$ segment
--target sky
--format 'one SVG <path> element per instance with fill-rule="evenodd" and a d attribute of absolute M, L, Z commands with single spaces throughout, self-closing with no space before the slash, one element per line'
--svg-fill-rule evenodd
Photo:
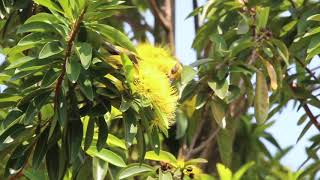
<path fill-rule="evenodd" d="M 303 110 L 298 111 L 293 108 L 293 101 L 291 101 L 285 109 L 280 114 L 276 114 L 271 120 L 275 121 L 274 125 L 270 128 L 267 131 L 273 134 L 273 135 L 278 141 L 280 145 L 284 148 L 289 146 L 293 146 L 293 149 L 280 161 L 286 166 L 293 170 L 295 170 L 306 160 L 307 156 L 305 152 L 305 148 L 311 144 L 308 140 L 309 138 L 318 133 L 317 129 L 312 126 L 302 139 L 296 144 L 297 139 L 303 128 L 305 124 L 298 126 L 297 122 L 302 115 L 304 114 Z M 195 36 L 193 20 L 192 18 L 188 19 L 185 19 L 192 10 L 192 0 L 176 0 L 176 44 L 176 54 L 179 59 L 183 64 L 188 65 L 196 60 L 196 56 L 195 52 L 191 48 L 192 42 Z M 268 147 L 274 155 L 276 152 L 276 148 L 266 142 L 267 147 Z M 311 68 L 316 66 L 318 64 L 319 66 L 319 59 L 314 59 L 310 65 Z M 310 107 L 314 114 L 320 114 L 320 110 L 316 108 Z M 201 4 L 205 1 L 201 0 Z"/>

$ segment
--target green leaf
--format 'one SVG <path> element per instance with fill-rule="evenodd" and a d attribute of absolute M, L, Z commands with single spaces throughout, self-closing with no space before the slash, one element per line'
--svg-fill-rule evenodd
<path fill-rule="evenodd" d="M 297 20 L 292 20 L 294 21 L 291 21 L 287 24 L 282 27 L 280 37 L 282 37 L 287 34 L 295 28 L 298 22 Z"/>
<path fill-rule="evenodd" d="M 85 138 L 84 143 L 84 151 L 86 151 L 90 146 L 92 142 L 94 133 L 94 128 L 95 122 L 94 118 L 89 118 L 88 124 L 87 126 Z"/>
<path fill-rule="evenodd" d="M 81 63 L 84 68 L 84 69 L 88 69 L 90 66 L 92 58 L 92 46 L 90 44 L 86 43 L 77 43 L 75 44 L 77 53 L 78 57 L 79 56 Z"/>
<path fill-rule="evenodd" d="M 297 123 L 297 125 L 301 125 L 302 124 L 306 121 L 308 117 L 307 114 L 303 114 L 299 119 Z"/>
<path fill-rule="evenodd" d="M 159 136 L 158 131 L 156 128 L 152 128 L 154 129 L 149 130 L 149 134 L 148 134 L 150 139 L 150 143 L 152 148 L 156 154 L 159 154 L 160 152 L 160 140 Z"/>
<path fill-rule="evenodd" d="M 24 176 L 30 180 L 45 180 L 49 178 L 47 178 L 47 174 L 46 172 L 42 170 L 38 170 L 31 168 L 29 169 L 24 169 Z"/>
<path fill-rule="evenodd" d="M 6 128 L 11 125 L 11 124 L 15 122 L 15 120 L 16 120 L 23 115 L 23 112 L 19 109 L 15 108 L 15 109 L 10 110 L 8 114 L 5 119 L 0 123 L 2 123 L 2 127 L 5 128 Z"/>
<path fill-rule="evenodd" d="M 30 125 L 33 124 L 33 119 L 34 121 L 37 111 L 37 110 L 35 106 L 33 101 L 32 100 L 29 104 L 23 119 L 23 123 L 26 125 Z"/>
<path fill-rule="evenodd" d="M 46 128 L 41 134 L 36 144 L 33 155 L 32 163 L 32 167 L 36 169 L 38 169 L 42 162 L 43 158 L 44 158 L 47 151 L 48 146 L 47 141 L 49 133 L 49 129 L 51 128 Z"/>
<path fill-rule="evenodd" d="M 51 36 L 43 33 L 39 33 L 35 32 L 37 33 L 31 33 L 25 36 L 18 42 L 18 46 L 23 46 L 35 44 L 42 44 L 47 43 L 51 41 L 52 41 L 56 40 Z"/>
<path fill-rule="evenodd" d="M 316 35 L 313 37 L 312 38 L 308 46 L 307 52 L 307 56 L 306 59 L 308 63 L 311 58 L 312 60 L 312 58 L 320 53 L 320 35 Z"/>
<path fill-rule="evenodd" d="M 218 145 L 219 153 L 222 163 L 223 163 L 226 165 L 231 166 L 231 164 L 233 156 L 233 143 L 232 130 L 234 130 L 230 128 L 226 128 L 224 129 L 220 129 L 217 137 L 217 141 Z M 232 124 L 231 125 L 232 127 Z"/>
<path fill-rule="evenodd" d="M 200 92 L 196 95 L 196 99 L 195 108 L 196 110 L 201 109 L 206 104 L 208 97 L 208 95 L 204 93 Z"/>
<path fill-rule="evenodd" d="M 227 96 L 228 92 L 229 85 L 228 80 L 219 81 L 215 81 L 209 80 L 208 83 L 209 87 L 213 90 L 215 95 L 219 97 L 220 99 L 224 99 Z"/>
<path fill-rule="evenodd" d="M 59 163 L 60 165 L 59 152 L 59 148 L 58 144 L 53 144 L 55 145 L 51 146 L 46 155 L 46 166 L 48 174 L 50 180 L 54 180 L 59 179 L 59 174 L 60 168 Z"/>
<path fill-rule="evenodd" d="M 53 56 L 54 55 L 61 53 L 63 50 L 63 48 L 61 47 L 59 42 L 57 41 L 52 41 L 54 42 L 50 42 L 45 45 L 44 46 L 42 49 L 39 54 L 39 59 L 42 59 Z"/>
<path fill-rule="evenodd" d="M 107 143 L 108 146 L 112 146 L 119 147 L 125 150 L 127 149 L 124 140 L 122 140 L 115 136 L 111 134 L 108 134 Z"/>
<path fill-rule="evenodd" d="M 307 21 L 320 21 L 320 14 L 317 14 L 313 15 L 307 18 Z"/>
<path fill-rule="evenodd" d="M 17 31 L 17 34 L 19 34 L 31 32 L 56 32 L 54 33 L 58 32 L 55 27 L 51 24 L 44 22 L 31 22 L 26 24 L 25 24 L 20 27 Z"/>
<path fill-rule="evenodd" d="M 176 123 L 177 127 L 176 134 L 176 139 L 179 139 L 183 137 L 184 136 L 185 136 L 188 126 L 188 119 L 186 115 L 182 110 L 178 109 L 177 108 L 176 115 Z"/>
<path fill-rule="evenodd" d="M 206 58 L 204 59 L 200 59 L 196 61 L 189 65 L 192 67 L 197 67 L 204 64 L 209 63 L 214 61 L 215 60 L 210 58 Z"/>
<path fill-rule="evenodd" d="M 6 66 L 6 70 L 16 68 L 22 65 L 23 64 L 24 64 L 31 61 L 35 59 L 35 57 L 27 56 L 23 56 L 17 59 L 11 63 L 10 64 L 7 68 Z"/>
<path fill-rule="evenodd" d="M 258 29 L 262 29 L 266 28 L 267 23 L 268 21 L 270 8 L 269 7 L 265 7 L 263 8 L 258 8 L 257 11 L 257 27 Z"/>
<path fill-rule="evenodd" d="M 136 137 L 137 129 L 137 120 L 135 114 L 131 111 L 126 111 L 123 115 L 124 124 L 125 138 L 126 143 L 127 147 L 130 147 L 132 145 L 135 135 Z"/>
<path fill-rule="evenodd" d="M 255 117 L 258 123 L 263 123 L 267 120 L 269 108 L 269 104 L 268 87 L 263 72 L 259 71 L 258 71 L 256 75 L 256 82 L 255 97 L 254 101 Z"/>
<path fill-rule="evenodd" d="M 168 163 L 174 166 L 174 167 L 178 167 L 178 164 L 177 160 L 171 153 L 164 151 L 161 150 L 159 154 L 157 154 L 153 151 L 150 151 L 146 152 L 145 160 L 146 159 L 156 161 L 160 161 Z"/>
<path fill-rule="evenodd" d="M 46 13 L 40 12 L 42 13 L 38 13 L 32 16 L 25 21 L 25 25 L 26 24 L 33 22 L 44 22 L 50 24 L 54 23 L 58 23 L 59 22 L 57 18 L 54 15 Z"/>
<path fill-rule="evenodd" d="M 230 47 L 229 49 L 231 50 L 231 57 L 233 57 L 237 55 L 242 51 L 246 50 L 252 47 L 254 47 L 255 43 L 252 39 L 251 37 L 246 37 L 239 39 L 233 42 Z"/>
<path fill-rule="evenodd" d="M 229 87 L 228 94 L 226 101 L 227 105 L 228 104 L 235 100 L 242 94 L 240 88 L 238 86 L 234 85 L 230 85 Z"/>
<path fill-rule="evenodd" d="M 120 106 L 120 109 L 118 109 L 122 112 L 125 112 L 126 111 L 130 108 L 132 104 L 132 100 L 126 99 L 123 97 L 122 98 Z"/>
<path fill-rule="evenodd" d="M 275 70 L 271 63 L 268 63 L 270 62 L 264 59 L 261 59 L 262 62 L 264 66 L 267 70 L 270 80 L 270 86 L 272 90 L 277 90 L 278 86 L 277 81 L 278 83 L 277 79 L 277 75 Z"/>
<path fill-rule="evenodd" d="M 197 159 L 192 159 L 185 162 L 185 166 L 188 165 L 196 165 L 206 163 L 207 163 L 209 162 L 205 159 L 199 158 L 195 158 Z"/>
<path fill-rule="evenodd" d="M 320 27 L 316 27 L 311 29 L 309 31 L 303 35 L 303 39 L 304 38 L 320 33 Z"/>
<path fill-rule="evenodd" d="M 110 26 L 104 24 L 100 24 L 92 23 L 93 24 L 88 24 L 90 28 L 91 27 L 97 32 L 103 36 L 111 43 L 117 44 L 133 52 L 136 52 L 136 50 L 134 46 L 128 37 L 120 31 Z"/>
<path fill-rule="evenodd" d="M 272 43 L 277 47 L 277 50 L 279 54 L 285 62 L 288 67 L 289 65 L 289 52 L 287 48 L 287 47 L 283 41 L 276 39 L 272 39 Z"/>
<path fill-rule="evenodd" d="M 40 5 L 47 7 L 48 9 L 56 11 L 63 14 L 63 12 L 61 8 L 55 3 L 53 2 L 55 1 L 49 0 L 35 0 L 33 1 Z"/>
<path fill-rule="evenodd" d="M 22 96 L 14 95 L 14 94 L 0 93 L 0 102 L 13 101 L 17 101 L 22 98 L 20 97 Z"/>
<path fill-rule="evenodd" d="M 144 164 L 133 163 L 122 169 L 119 173 L 117 177 L 120 179 L 125 179 L 136 176 L 146 173 L 155 171 L 156 170 L 152 167 L 148 165 Z"/>
<path fill-rule="evenodd" d="M 248 170 L 250 168 L 255 164 L 254 162 L 251 162 L 247 163 L 244 165 L 234 174 L 233 179 L 234 180 L 241 180 L 242 177 Z"/>
<path fill-rule="evenodd" d="M 232 180 L 232 174 L 231 170 L 222 164 L 218 163 L 217 162 L 216 168 L 217 166 L 217 170 L 221 180 Z"/>
<path fill-rule="evenodd" d="M 42 119 L 44 120 L 48 120 L 52 118 L 54 116 L 54 112 L 53 105 L 51 104 L 47 104 L 43 106 L 42 106 L 40 111 L 42 115 Z"/>
<path fill-rule="evenodd" d="M 138 147 L 139 163 L 141 164 L 143 163 L 146 151 L 146 144 L 144 134 L 143 126 L 140 124 L 139 123 L 138 131 L 136 137 Z"/>
<path fill-rule="evenodd" d="M 78 60 L 75 56 L 73 56 L 67 60 L 66 68 L 66 72 L 69 79 L 72 83 L 78 82 L 77 81 L 81 71 L 81 66 Z"/>
<path fill-rule="evenodd" d="M 192 79 L 196 76 L 197 72 L 190 66 L 184 66 L 181 74 L 181 82 L 182 84 L 186 84 L 192 80 L 194 80 Z"/>
<path fill-rule="evenodd" d="M 59 71 L 57 72 L 54 71 L 54 69 L 49 69 L 44 76 L 42 80 L 41 86 L 44 87 L 48 87 L 52 85 L 58 78 L 60 76 L 60 72 Z"/>
<path fill-rule="evenodd" d="M 97 148 L 99 152 L 102 148 L 104 148 L 105 147 L 108 136 L 108 126 L 104 118 L 105 117 L 99 117 L 97 120 L 98 127 L 99 127 L 98 135 Z"/>
<path fill-rule="evenodd" d="M 61 91 L 61 94 L 58 101 L 61 104 L 57 107 L 58 109 L 57 118 L 61 126 L 65 127 L 66 126 L 67 118 L 67 102 L 66 97 L 64 91 Z"/>
<path fill-rule="evenodd" d="M 313 37 L 310 42 L 308 46 L 307 53 L 313 53 L 311 52 L 317 49 L 319 49 L 320 45 L 320 41 L 319 38 L 320 40 L 320 35 L 317 35 Z"/>
<path fill-rule="evenodd" d="M 69 122 L 67 132 L 68 141 L 67 142 L 69 153 L 70 161 L 73 162 L 76 160 L 81 148 L 81 146 L 83 135 L 83 127 L 82 123 L 80 119 L 72 119 L 76 117 L 69 117 Z M 73 112 L 73 116 L 78 116 L 74 114 L 77 112 Z M 80 118 L 79 116 L 78 118 Z"/>
<path fill-rule="evenodd" d="M 123 66 L 123 71 L 124 69 L 126 79 L 129 84 L 133 83 L 134 79 L 134 68 L 133 64 L 127 55 L 123 53 L 121 53 L 121 57 Z"/>
<path fill-rule="evenodd" d="M 102 149 L 101 151 L 97 151 L 96 147 L 92 146 L 87 150 L 87 152 L 90 156 L 99 158 L 116 166 L 121 167 L 126 167 L 126 165 L 122 158 L 118 155 L 115 153 L 111 151 L 106 149 Z"/>
<path fill-rule="evenodd" d="M 212 99 L 210 102 L 210 106 L 212 114 L 214 118 L 217 123 L 221 128 L 225 128 L 226 126 L 225 111 L 226 113 L 226 106 L 223 101 L 215 100 L 217 99 Z"/>
<path fill-rule="evenodd" d="M 43 94 L 50 92 L 52 90 L 49 88 L 40 88 L 33 90 L 26 95 L 23 95 L 25 96 L 21 99 L 20 100 L 17 105 L 19 107 L 26 104 L 27 102 L 28 104 L 31 100 L 32 99 L 35 97 L 40 95 Z"/>
<path fill-rule="evenodd" d="M 83 125 L 80 116 L 78 105 L 78 101 L 76 97 L 75 92 L 72 91 L 68 93 L 69 97 L 68 98 L 68 109 L 67 113 L 68 117 L 67 122 L 67 128 L 63 131 L 67 131 L 62 133 L 66 134 L 67 139 L 68 140 L 62 143 L 66 143 L 66 147 L 68 154 L 67 158 L 71 163 L 75 163 L 79 156 L 79 155 L 81 148 L 81 144 L 83 136 Z"/>
<path fill-rule="evenodd" d="M 58 1 L 62 8 L 66 17 L 72 20 L 73 19 L 74 19 L 72 10 L 72 6 L 70 5 L 70 1 L 68 0 L 60 0 Z"/>
<path fill-rule="evenodd" d="M 249 29 L 250 29 L 248 24 L 247 21 L 246 22 L 243 18 L 239 23 L 237 29 L 237 34 L 244 34 L 248 33 Z"/>
<path fill-rule="evenodd" d="M 12 143 L 17 141 L 22 134 L 27 130 L 30 130 L 26 128 L 25 127 L 25 126 L 21 124 L 15 124 L 8 128 L 9 129 L 4 130 L 0 136 L 0 151 L 2 151 L 6 148 Z"/>
<path fill-rule="evenodd" d="M 299 135 L 299 137 L 298 137 L 296 142 L 299 142 L 300 140 L 311 127 L 313 123 L 311 122 L 313 121 L 309 121 L 305 126 Z"/>
<path fill-rule="evenodd" d="M 172 174 L 169 172 L 162 172 L 160 169 L 159 174 L 159 180 L 173 180 Z"/>
<path fill-rule="evenodd" d="M 93 179 L 96 180 L 101 180 L 105 179 L 106 176 L 109 169 L 109 165 L 108 162 L 106 162 L 98 158 L 94 157 L 93 158 L 92 162 L 93 166 L 92 164 L 93 171 L 92 169 L 93 175 Z"/>
<path fill-rule="evenodd" d="M 269 58 L 273 58 L 274 57 L 273 53 L 271 49 L 267 47 L 263 47 L 262 51 L 263 49 L 263 51 Z"/>
<path fill-rule="evenodd" d="M 229 53 L 228 49 L 227 44 L 223 36 L 219 34 L 215 33 L 216 34 L 213 34 L 209 36 L 210 40 L 211 42 L 212 40 L 213 46 L 212 55 L 209 55 L 214 57 L 212 58 L 216 58 L 218 59 L 222 57 L 223 57 Z"/>
<path fill-rule="evenodd" d="M 28 159 L 32 150 L 31 146 L 29 145 L 25 145 L 21 144 L 12 152 L 10 157 L 6 164 L 5 168 L 4 177 L 2 178 L 7 179 L 9 175 L 14 175 L 20 172 L 24 166 Z"/>
<path fill-rule="evenodd" d="M 80 89 L 89 100 L 93 101 L 94 96 L 93 91 L 92 83 L 88 76 L 82 71 L 80 77 L 79 75 L 77 83 L 78 81 L 80 88 Z"/>

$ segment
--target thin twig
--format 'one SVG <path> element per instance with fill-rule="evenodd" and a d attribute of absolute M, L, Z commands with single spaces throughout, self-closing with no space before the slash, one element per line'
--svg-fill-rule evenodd
<path fill-rule="evenodd" d="M 293 0 L 289 0 L 290 3 L 295 10 L 296 8 L 296 6 Z"/>
<path fill-rule="evenodd" d="M 311 70 L 299 59 L 295 57 L 296 61 L 307 71 L 308 74 L 309 72 L 310 76 L 314 78 L 314 80 L 319 81 L 319 80 Z"/>
<path fill-rule="evenodd" d="M 214 131 L 208 139 L 200 144 L 198 147 L 193 149 L 189 151 L 188 156 L 186 157 L 187 159 L 200 152 L 206 147 L 209 145 L 207 144 L 211 144 L 210 143 L 217 135 L 220 130 L 220 127 L 218 127 L 218 128 L 214 130 Z"/>
<path fill-rule="evenodd" d="M 314 71 L 320 69 L 320 66 L 319 66 L 312 68 L 311 71 Z"/>
<path fill-rule="evenodd" d="M 189 151 L 194 148 L 197 141 L 201 133 L 202 133 L 203 127 L 207 118 L 209 109 L 209 103 L 208 105 L 209 100 L 212 96 L 213 94 L 211 93 L 205 104 L 203 116 L 204 118 L 201 120 L 199 125 L 198 126 L 197 130 L 194 135 L 191 143 L 189 147 Z"/>
<path fill-rule="evenodd" d="M 170 25 L 171 24 L 168 24 L 167 20 L 164 15 L 163 13 L 158 6 L 156 0 L 151 0 L 149 1 L 150 5 L 151 10 L 152 8 L 153 13 L 157 19 L 158 18 L 160 21 L 160 22 L 164 28 L 165 26 L 166 30 Z"/>
<path fill-rule="evenodd" d="M 199 16 L 197 13 L 194 17 L 194 23 L 195 33 L 198 31 L 199 27 Z M 198 4 L 197 0 L 193 0 L 193 10 L 196 10 L 198 8 Z"/>
<path fill-rule="evenodd" d="M 320 131 L 320 123 L 318 122 L 316 117 L 314 116 L 309 107 L 307 104 L 303 104 L 303 107 L 307 115 L 316 128 Z"/>
<path fill-rule="evenodd" d="M 315 127 L 320 131 L 320 124 L 317 120 L 317 119 L 313 114 L 308 105 L 308 104 L 305 103 L 302 99 L 298 99 L 300 103 L 304 109 L 307 115 Z M 295 92 L 296 88 L 296 85 L 291 84 L 289 85 L 293 92 Z"/>
<path fill-rule="evenodd" d="M 166 0 L 163 2 L 163 6 L 160 8 L 159 8 L 157 3 L 156 0 L 150 0 L 149 3 L 150 3 L 150 7 L 156 19 L 159 20 L 160 23 L 162 27 L 163 27 L 167 34 L 167 38 L 168 44 L 169 44 L 172 51 L 172 54 L 175 54 L 175 39 L 174 16 L 174 9 L 175 1 L 173 0 Z"/>

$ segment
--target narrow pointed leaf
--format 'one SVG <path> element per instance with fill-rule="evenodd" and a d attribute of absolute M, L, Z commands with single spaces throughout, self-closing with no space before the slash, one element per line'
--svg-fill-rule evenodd
<path fill-rule="evenodd" d="M 39 59 L 42 59 L 53 56 L 54 55 L 61 53 L 63 50 L 63 48 L 61 47 L 59 42 L 55 41 L 54 42 L 50 42 L 45 45 L 42 49 L 39 54 Z"/>
<path fill-rule="evenodd" d="M 254 103 L 255 115 L 255 117 L 258 123 L 263 123 L 267 120 L 269 108 L 269 104 L 268 87 L 265 78 L 264 74 L 260 71 L 258 71 L 256 75 L 256 86 Z"/>
<path fill-rule="evenodd" d="M 105 149 L 103 149 L 100 151 L 97 150 L 96 147 L 92 146 L 87 150 L 87 152 L 90 156 L 99 158 L 116 166 L 121 167 L 126 167 L 126 165 L 122 158 L 120 156 L 113 152 L 109 150 Z"/>
<path fill-rule="evenodd" d="M 92 58 L 92 48 L 90 44 L 86 43 L 77 43 L 76 46 L 76 50 L 79 57 L 82 65 L 84 69 L 88 69 L 90 66 Z"/>

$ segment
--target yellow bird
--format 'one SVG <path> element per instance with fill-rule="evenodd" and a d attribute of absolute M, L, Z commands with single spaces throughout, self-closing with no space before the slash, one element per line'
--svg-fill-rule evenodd
<path fill-rule="evenodd" d="M 129 51 L 121 47 L 112 45 L 108 43 L 104 43 L 106 48 L 111 55 L 104 57 L 105 62 L 106 62 L 114 68 L 119 69 L 122 67 L 122 63 L 120 53 L 124 53 L 128 55 L 134 64 L 138 64 L 142 61 L 152 66 L 157 68 L 168 76 L 171 80 L 175 80 L 179 79 L 182 70 L 182 66 L 180 62 L 176 58 L 171 55 L 170 50 L 165 47 L 155 46 L 148 43 L 144 43 L 138 44 L 136 48 L 137 50 L 137 54 Z"/>
<path fill-rule="evenodd" d="M 159 128 L 162 132 L 166 133 L 171 124 L 172 124 L 175 117 L 175 112 L 177 105 L 178 97 L 175 88 L 171 85 L 171 81 L 179 78 L 182 70 L 182 67 L 175 57 L 173 57 L 168 49 L 158 46 L 154 46 L 147 43 L 143 43 L 136 46 L 137 53 L 133 53 L 119 47 L 108 45 L 107 49 L 111 54 L 103 60 L 117 69 L 121 69 L 122 65 L 120 54 L 123 53 L 127 54 L 130 59 L 136 67 L 137 71 L 136 79 L 134 84 L 133 89 L 142 99 L 147 99 L 151 103 L 155 113 L 155 118 L 151 122 L 150 128 Z"/>

